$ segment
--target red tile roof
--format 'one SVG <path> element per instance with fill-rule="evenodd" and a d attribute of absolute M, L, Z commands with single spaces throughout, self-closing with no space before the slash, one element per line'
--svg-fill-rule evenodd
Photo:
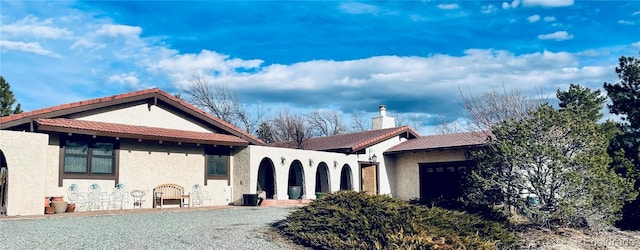
<path fill-rule="evenodd" d="M 79 120 L 61 118 L 49 119 L 42 118 L 36 120 L 39 130 L 72 133 L 79 133 L 91 135 L 115 137 L 166 141 L 211 144 L 239 146 L 244 146 L 249 145 L 247 141 L 235 136 L 223 134 L 190 131 L 131 125 Z"/>
<path fill-rule="evenodd" d="M 399 135 L 406 133 L 408 137 L 417 137 L 420 135 L 408 126 L 399 127 L 361 132 L 346 134 L 324 137 L 311 138 L 304 141 L 303 144 L 304 149 L 310 150 L 348 152 L 355 152 L 375 144 Z M 268 145 L 275 147 L 296 148 L 296 142 L 284 142 L 282 143 L 273 143 Z"/>
<path fill-rule="evenodd" d="M 405 151 L 412 151 L 429 150 L 461 147 L 478 146 L 486 143 L 487 133 L 480 131 L 472 132 L 439 135 L 425 136 L 403 142 L 385 151 L 385 153 L 397 153 Z"/>
<path fill-rule="evenodd" d="M 229 123 L 211 115 L 192 105 L 157 88 L 142 90 L 128 93 L 65 104 L 22 113 L 10 116 L 0 117 L 0 129 L 4 129 L 29 122 L 39 118 L 54 118 L 74 113 L 88 110 L 97 106 L 102 107 L 144 99 L 153 97 L 157 97 L 162 99 L 168 103 L 186 112 L 191 112 L 200 116 L 212 124 L 219 127 L 223 130 L 240 137 L 254 144 L 264 144 L 263 141 L 241 129 L 240 129 Z"/>

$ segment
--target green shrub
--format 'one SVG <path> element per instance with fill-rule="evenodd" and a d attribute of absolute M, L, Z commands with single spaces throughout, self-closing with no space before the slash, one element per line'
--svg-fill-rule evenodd
<path fill-rule="evenodd" d="M 516 238 L 500 224 L 484 220 L 479 216 L 436 208 L 428 208 L 414 205 L 382 195 L 373 196 L 350 191 L 331 194 L 324 197 L 294 211 L 285 220 L 275 223 L 275 227 L 281 234 L 299 244 L 315 248 L 330 249 L 454 249 L 483 249 L 510 248 L 516 245 Z"/>

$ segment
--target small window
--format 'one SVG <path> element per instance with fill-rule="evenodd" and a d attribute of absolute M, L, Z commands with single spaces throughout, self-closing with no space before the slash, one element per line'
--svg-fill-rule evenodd
<path fill-rule="evenodd" d="M 228 179 L 229 176 L 231 148 L 227 146 L 210 146 L 205 148 L 205 152 L 206 158 L 205 157 L 206 169 L 206 179 Z"/>
<path fill-rule="evenodd" d="M 229 160 L 229 156 L 225 155 L 207 155 L 207 162 L 208 176 L 211 177 L 222 177 L 226 178 L 228 176 Z"/>
<path fill-rule="evenodd" d="M 63 174 L 80 175 L 115 175 L 115 164 L 116 160 L 115 153 L 115 145 L 113 142 L 95 141 L 90 138 L 80 137 L 75 138 L 68 138 L 64 141 L 63 150 L 64 155 L 63 168 Z"/>

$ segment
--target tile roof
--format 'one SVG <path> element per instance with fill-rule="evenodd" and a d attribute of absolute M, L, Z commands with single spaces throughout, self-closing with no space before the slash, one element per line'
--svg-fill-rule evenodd
<path fill-rule="evenodd" d="M 232 135 L 180 130 L 152 127 L 119 124 L 61 118 L 49 119 L 42 118 L 36 120 L 39 130 L 60 132 L 81 133 L 91 135 L 154 140 L 195 143 L 241 146 L 249 145 L 247 141 Z"/>
<path fill-rule="evenodd" d="M 471 132 L 439 135 L 425 136 L 403 142 L 385 151 L 385 153 L 399 153 L 405 151 L 410 151 L 429 150 L 449 148 L 463 147 L 476 146 L 481 145 L 486 143 L 487 133 L 480 131 L 474 131 L 476 132 Z"/>
<path fill-rule="evenodd" d="M 27 123 L 39 118 L 53 118 L 87 110 L 92 108 L 97 105 L 100 107 L 148 98 L 154 97 L 158 97 L 179 108 L 184 108 L 183 110 L 187 112 L 191 112 L 201 116 L 213 124 L 230 133 L 241 137 L 254 144 L 264 144 L 264 142 L 251 134 L 225 121 L 213 116 L 198 108 L 172 95 L 157 88 L 142 90 L 128 93 L 76 102 L 67 104 L 60 105 L 3 117 L 0 117 L 0 129 L 14 126 L 17 124 Z"/>
<path fill-rule="evenodd" d="M 303 144 L 304 149 L 310 150 L 327 151 L 350 152 L 355 152 L 377 143 L 405 133 L 412 137 L 418 137 L 419 134 L 408 126 L 392 128 L 345 134 L 323 137 L 311 138 L 304 141 Z M 296 143 L 294 142 L 271 143 L 267 146 L 290 148 L 296 148 Z"/>

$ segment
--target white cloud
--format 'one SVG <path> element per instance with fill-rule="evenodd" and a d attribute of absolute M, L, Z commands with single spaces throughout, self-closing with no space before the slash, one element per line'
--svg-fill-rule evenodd
<path fill-rule="evenodd" d="M 137 26 L 120 25 L 108 24 L 104 24 L 100 29 L 96 31 L 96 34 L 101 35 L 112 37 L 124 36 L 127 37 L 138 37 L 141 33 L 142 29 L 141 28 Z"/>
<path fill-rule="evenodd" d="M 520 0 L 515 0 L 510 3 L 508 2 L 503 2 L 502 4 L 502 8 L 505 9 L 513 9 L 517 8 L 520 4 Z"/>
<path fill-rule="evenodd" d="M 134 72 L 130 72 L 132 73 L 125 73 L 113 75 L 108 78 L 108 81 L 111 82 L 120 83 L 118 84 L 124 85 L 131 89 L 138 89 L 139 87 L 139 80 Z"/>
<path fill-rule="evenodd" d="M 623 19 L 619 20 L 618 19 L 618 24 L 629 25 L 634 25 L 635 23 L 635 22 L 627 20 L 621 20 Z"/>
<path fill-rule="evenodd" d="M 378 14 L 380 10 L 377 6 L 363 3 L 355 2 L 347 2 L 340 4 L 339 9 L 344 12 L 352 14 Z"/>
<path fill-rule="evenodd" d="M 640 41 L 636 42 L 630 45 L 635 48 L 640 48 Z"/>
<path fill-rule="evenodd" d="M 485 14 L 489 14 L 497 12 L 498 9 L 493 5 L 492 4 L 488 4 L 490 5 L 482 6 L 482 8 L 481 13 Z"/>
<path fill-rule="evenodd" d="M 525 6 L 532 6 L 551 7 L 560 7 L 571 6 L 575 3 L 574 2 L 573 0 L 522 0 L 522 5 Z"/>
<path fill-rule="evenodd" d="M 632 13 L 632 16 L 640 15 L 640 11 L 636 11 Z"/>
<path fill-rule="evenodd" d="M 459 5 L 457 4 L 439 4 L 437 7 L 440 9 L 448 10 L 457 9 L 459 8 Z"/>
<path fill-rule="evenodd" d="M 149 62 L 149 71 L 160 73 L 165 73 L 176 82 L 180 84 L 187 84 L 189 80 L 196 76 L 214 75 L 215 77 L 222 78 L 246 75 L 238 72 L 247 69 L 252 69 L 259 68 L 263 61 L 261 60 L 245 60 L 234 58 L 208 50 L 203 50 L 197 54 L 181 54 L 162 59 L 156 62 Z"/>
<path fill-rule="evenodd" d="M 377 90 L 371 93 L 383 93 L 390 99 L 400 96 L 407 98 L 422 96 L 426 99 L 440 99 L 444 96 L 457 96 L 458 86 L 472 87 L 478 94 L 491 89 L 504 87 L 505 83 L 534 95 L 542 87 L 555 91 L 557 83 L 583 82 L 587 79 L 598 79 L 598 84 L 603 75 L 610 73 L 608 67 L 581 67 L 577 56 L 569 53 L 544 51 L 536 53 L 517 55 L 507 51 L 499 50 L 469 49 L 463 56 L 453 56 L 437 54 L 427 57 L 378 56 L 357 60 L 342 61 L 324 60 L 307 61 L 288 65 L 275 64 L 262 66 L 255 60 L 248 61 L 235 59 L 239 64 L 232 66 L 225 66 L 229 57 L 209 51 L 203 51 L 199 54 L 181 55 L 160 63 L 159 73 L 167 73 L 177 87 L 182 88 L 189 84 L 187 80 L 197 71 L 207 73 L 205 69 L 215 65 L 228 68 L 227 73 L 223 74 L 208 73 L 205 80 L 214 84 L 226 84 L 234 88 L 247 90 L 266 89 L 273 91 L 316 91 L 317 95 L 327 92 L 332 93 L 333 97 L 343 95 L 356 87 L 362 96 L 367 94 L 365 89 Z M 236 66 L 255 67 L 250 73 L 234 72 Z"/>
<path fill-rule="evenodd" d="M 68 29 L 64 28 L 60 28 L 53 26 L 53 21 L 49 19 L 41 21 L 37 18 L 32 16 L 28 16 L 11 24 L 2 24 L 2 28 L 0 31 L 3 35 L 3 36 L 16 37 L 28 36 L 36 38 L 58 39 L 62 39 L 69 38 L 72 34 Z"/>
<path fill-rule="evenodd" d="M 540 20 L 540 15 L 531 15 L 533 16 L 529 16 L 527 19 L 530 23 L 534 23 Z"/>
<path fill-rule="evenodd" d="M 546 22 L 552 22 L 556 21 L 556 18 L 553 16 L 546 16 L 542 19 Z"/>
<path fill-rule="evenodd" d="M 51 51 L 45 49 L 37 42 L 33 42 L 27 43 L 19 41 L 19 42 L 10 41 L 4 40 L 0 40 L 0 48 L 2 48 L 8 50 L 13 50 L 31 53 L 35 54 L 42 55 L 57 57 L 60 56 L 55 53 Z"/>
<path fill-rule="evenodd" d="M 546 34 L 544 34 L 538 35 L 538 39 L 543 40 L 552 40 L 561 41 L 573 39 L 574 36 L 565 31 L 557 31 L 557 32 Z"/>

